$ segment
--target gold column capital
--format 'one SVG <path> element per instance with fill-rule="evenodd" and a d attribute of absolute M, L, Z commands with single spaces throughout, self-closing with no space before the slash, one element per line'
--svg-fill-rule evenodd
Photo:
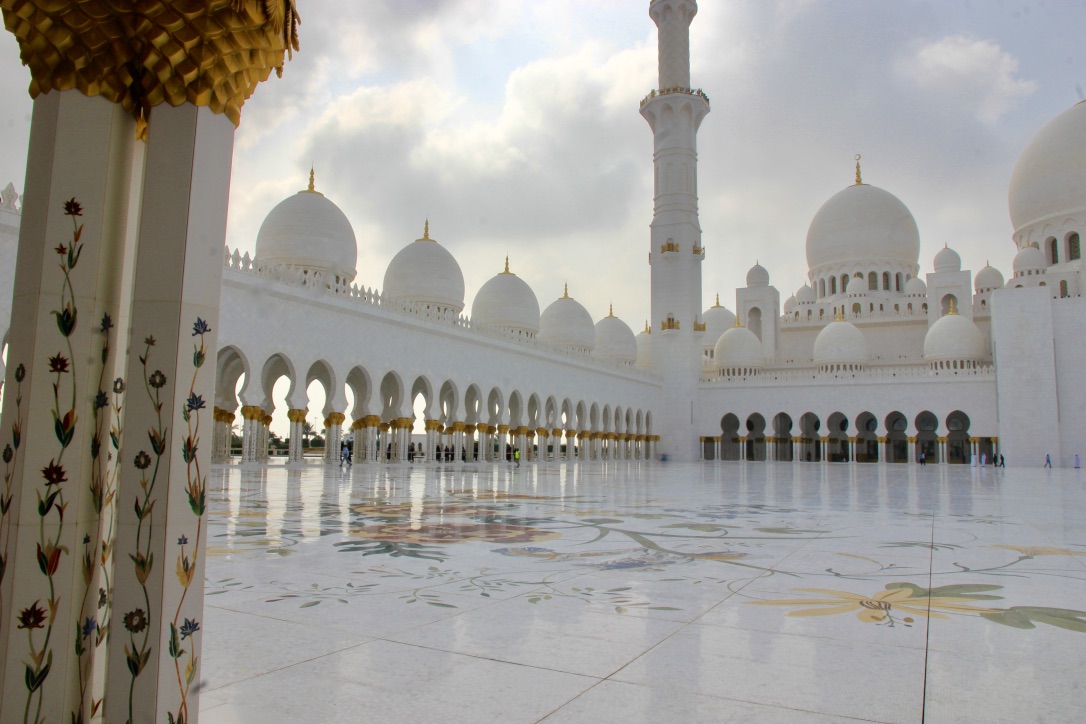
<path fill-rule="evenodd" d="M 285 56 L 298 49 L 297 30 L 298 20 L 292 0 L 218 0 L 180 3 L 175 0 L 149 0 L 120 3 L 110 0 L 0 0 L 6 27 L 17 39 L 23 64 L 29 68 L 32 79 L 28 90 L 32 99 L 49 92 L 75 89 L 88 96 L 101 96 L 121 106 L 137 120 L 137 136 L 145 139 L 152 107 L 165 102 L 174 107 L 186 103 L 210 108 L 238 125 L 242 105 L 274 68 L 281 77 Z"/>
<path fill-rule="evenodd" d="M 243 406 L 241 409 L 241 413 L 244 419 L 249 420 L 259 420 L 263 418 L 264 412 L 262 408 L 258 406 Z"/>
<path fill-rule="evenodd" d="M 304 423 L 308 411 L 304 408 L 292 408 L 287 411 L 288 420 L 293 423 Z"/>

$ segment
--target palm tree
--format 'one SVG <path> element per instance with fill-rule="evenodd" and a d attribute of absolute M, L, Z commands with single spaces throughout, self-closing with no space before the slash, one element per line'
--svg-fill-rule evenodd
<path fill-rule="evenodd" d="M 309 448 L 309 437 L 316 433 L 311 423 L 306 419 L 303 423 L 302 434 L 303 432 L 303 448 Z"/>

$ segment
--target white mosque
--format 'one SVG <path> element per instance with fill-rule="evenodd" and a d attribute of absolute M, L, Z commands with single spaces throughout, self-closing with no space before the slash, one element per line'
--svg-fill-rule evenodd
<path fill-rule="evenodd" d="M 216 387 L 214 461 L 230 461 L 230 431 L 239 418 L 243 429 L 242 463 L 266 459 L 271 421 L 290 420 L 289 463 L 302 463 L 302 425 L 315 414 L 323 418 L 329 458 L 350 438 L 356 461 L 405 461 L 417 444 L 416 460 L 431 462 L 448 448 L 456 460 L 504 461 L 506 450 L 519 448 L 529 460 L 723 460 L 874 463 L 970 463 L 1004 455 L 1009 465 L 1069 464 L 1086 450 L 1086 395 L 1080 373 L 1086 363 L 1081 236 L 1086 227 L 1086 103 L 1079 103 L 1048 123 L 1022 153 L 1010 178 L 1009 202 L 1016 253 L 1010 278 L 989 265 L 973 273 L 948 246 L 935 253 L 933 269 L 921 270 L 919 230 L 909 209 L 890 192 L 864 182 L 858 156 L 853 183 L 832 195 L 812 218 L 807 237 L 808 282 L 785 299 L 760 264 L 751 268 L 730 309 L 719 300 L 705 310 L 700 268 L 706 261 L 697 209 L 696 133 L 711 106 L 689 78 L 689 25 L 697 11 L 695 0 L 652 0 L 649 11 L 659 30 L 659 87 L 640 102 L 654 138 L 655 202 L 649 244 L 652 319 L 639 334 L 611 312 L 596 323 L 569 288 L 548 304 L 519 277 L 511 260 L 477 291 L 471 310 L 465 309 L 465 280 L 457 261 L 428 228 L 394 257 L 381 280 L 356 278 L 357 242 L 350 221 L 314 181 L 270 210 L 259 231 L 253 256 L 225 249 Z M 21 209 L 11 184 L 0 195 L 0 259 L 14 258 Z M 306 392 L 314 381 L 324 387 L 325 407 L 314 410 Z M 288 378 L 287 409 L 275 408 L 272 388 Z M 0 313 L 9 316 L 11 278 Z"/>

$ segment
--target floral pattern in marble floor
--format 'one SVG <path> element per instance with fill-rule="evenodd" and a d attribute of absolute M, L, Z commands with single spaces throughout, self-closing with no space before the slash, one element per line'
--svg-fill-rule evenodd
<path fill-rule="evenodd" d="M 201 722 L 406 721 L 880 721 L 1071 721 L 1086 704 L 1079 666 L 1086 641 L 1086 493 L 1080 471 L 936 466 L 761 463 L 649 464 L 601 462 L 510 466 L 400 466 L 215 468 L 211 475 Z"/>

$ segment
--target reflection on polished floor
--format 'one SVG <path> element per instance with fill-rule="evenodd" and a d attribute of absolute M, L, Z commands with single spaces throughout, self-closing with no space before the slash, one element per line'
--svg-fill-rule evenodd
<path fill-rule="evenodd" d="M 939 466 L 761 463 L 653 464 L 593 462 L 508 466 L 356 466 L 352 469 L 218 466 L 213 472 L 200 721 L 204 722 L 473 721 L 761 721 L 1000 722 L 1080 720 L 1086 697 L 1081 671 L 1086 635 L 1086 495 L 1080 470 L 1004 469 Z"/>

